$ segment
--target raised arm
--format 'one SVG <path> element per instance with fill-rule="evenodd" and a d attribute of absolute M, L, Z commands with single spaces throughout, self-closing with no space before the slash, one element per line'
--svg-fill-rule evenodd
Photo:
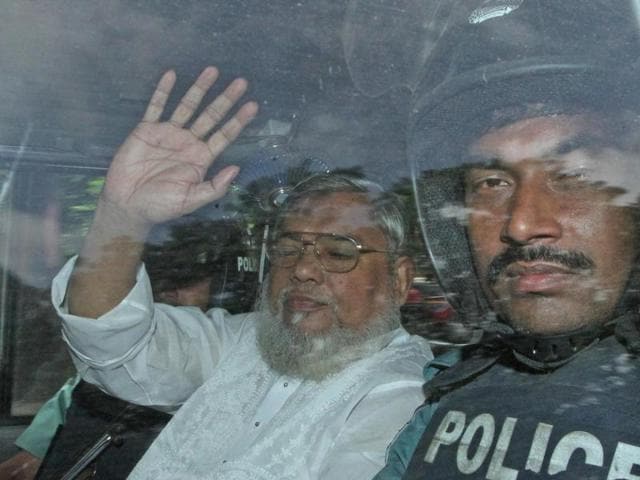
<path fill-rule="evenodd" d="M 67 297 L 69 313 L 86 317 L 96 318 L 112 309 L 124 298 L 134 284 L 146 235 L 154 224 L 182 216 L 223 196 L 238 171 L 238 167 L 228 166 L 209 181 L 204 179 L 207 170 L 213 162 L 238 135 L 257 113 L 257 103 L 251 102 L 245 103 L 224 123 L 225 117 L 246 91 L 247 81 L 237 78 L 209 105 L 193 120 L 205 95 L 219 76 L 216 68 L 208 67 L 200 75 L 195 83 L 186 93 L 168 121 L 160 121 L 176 79 L 174 71 L 166 72 L 158 83 L 143 118 L 118 150 L 108 171 L 104 187 L 98 202 L 94 221 L 86 238 L 70 282 Z"/>

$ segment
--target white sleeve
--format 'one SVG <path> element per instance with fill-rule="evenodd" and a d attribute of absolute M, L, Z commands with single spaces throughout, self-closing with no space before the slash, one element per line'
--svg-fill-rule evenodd
<path fill-rule="evenodd" d="M 62 335 L 70 350 L 74 362 L 85 381 L 99 386 L 108 393 L 128 401 L 173 412 L 210 376 L 221 358 L 237 340 L 247 326 L 249 315 L 232 316 L 223 310 L 214 309 L 204 314 L 196 307 L 174 307 L 153 303 L 150 283 L 144 268 L 140 267 L 134 287 L 120 304 L 97 319 L 84 318 L 69 314 L 66 308 L 65 295 L 75 259 L 65 265 L 52 283 L 52 302 L 62 320 Z"/>
<path fill-rule="evenodd" d="M 343 431 L 337 438 L 334 446 L 325 460 L 325 465 L 319 476 L 319 480 L 330 480 L 338 478 L 345 478 L 346 471 L 350 480 L 371 480 L 384 466 L 387 446 L 410 419 L 417 407 L 424 403 L 424 398 L 421 379 L 415 381 L 405 381 L 384 385 L 368 394 L 352 411 L 346 423 Z"/>

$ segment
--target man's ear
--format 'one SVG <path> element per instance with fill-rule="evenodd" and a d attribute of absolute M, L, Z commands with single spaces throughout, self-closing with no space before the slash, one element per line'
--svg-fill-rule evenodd
<path fill-rule="evenodd" d="M 395 293 L 397 301 L 401 305 L 405 303 L 415 275 L 415 265 L 412 259 L 407 256 L 401 256 L 396 260 L 394 265 L 395 273 Z"/>

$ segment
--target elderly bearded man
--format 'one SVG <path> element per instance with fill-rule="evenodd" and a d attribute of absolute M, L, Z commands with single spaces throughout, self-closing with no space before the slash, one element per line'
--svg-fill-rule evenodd
<path fill-rule="evenodd" d="M 144 118 L 117 152 L 110 168 L 91 229 L 78 259 L 65 267 L 54 283 L 53 298 L 64 320 L 63 333 L 82 376 L 112 394 L 133 402 L 178 412 L 134 470 L 130 478 L 303 479 L 371 478 L 384 462 L 385 447 L 422 401 L 421 369 L 432 353 L 424 339 L 409 336 L 399 325 L 399 306 L 403 303 L 412 279 L 413 263 L 403 254 L 404 234 L 400 210 L 371 183 L 346 177 L 328 176 L 310 179 L 295 190 L 279 215 L 269 247 L 271 269 L 257 313 L 233 317 L 215 308 L 205 315 L 197 311 L 152 304 L 148 280 L 139 259 L 144 239 L 153 224 L 183 215 L 224 195 L 238 168 L 228 166 L 209 182 L 203 179 L 209 165 L 256 113 L 255 103 L 244 104 L 230 120 L 213 133 L 215 126 L 244 93 L 247 82 L 238 78 L 186 128 L 187 123 L 217 77 L 216 68 L 206 68 L 166 123 L 159 120 L 176 77 L 171 71 L 161 78 Z"/>

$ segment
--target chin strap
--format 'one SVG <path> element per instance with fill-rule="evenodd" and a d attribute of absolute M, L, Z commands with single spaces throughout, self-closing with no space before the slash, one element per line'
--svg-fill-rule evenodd
<path fill-rule="evenodd" d="M 579 352 L 588 348 L 596 343 L 602 338 L 609 336 L 613 333 L 613 324 L 608 324 L 598 329 L 580 330 L 558 335 L 534 335 L 514 334 L 503 338 L 504 343 L 511 347 L 516 358 L 523 363 L 532 368 L 540 370 L 547 370 L 554 369 L 568 362 Z"/>
<path fill-rule="evenodd" d="M 527 367 L 543 373 L 554 369 L 568 362 L 577 354 L 598 343 L 599 341 L 614 334 L 620 343 L 626 346 L 630 353 L 640 354 L 640 316 L 635 312 L 630 311 L 597 329 L 575 331 L 567 334 L 550 336 L 533 336 L 515 333 L 511 328 L 504 324 L 496 323 L 495 318 L 485 317 L 486 322 L 491 326 L 485 325 L 485 335 L 478 345 L 463 347 L 462 353 L 463 361 L 450 365 L 428 381 L 424 386 L 425 396 L 432 401 L 436 401 L 444 395 L 468 383 L 485 372 L 497 362 L 504 360 L 511 363 L 514 359 Z M 438 368 L 438 359 L 432 363 Z"/>
<path fill-rule="evenodd" d="M 538 370 L 552 370 L 568 362 L 578 353 L 593 346 L 601 340 L 614 334 L 632 353 L 640 353 L 640 331 L 638 327 L 639 316 L 637 312 L 628 311 L 627 313 L 597 328 L 588 329 L 584 328 L 559 335 L 543 335 L 521 334 L 514 332 L 509 328 L 501 328 L 497 335 L 505 345 L 511 349 L 516 359 L 528 367 Z"/>

